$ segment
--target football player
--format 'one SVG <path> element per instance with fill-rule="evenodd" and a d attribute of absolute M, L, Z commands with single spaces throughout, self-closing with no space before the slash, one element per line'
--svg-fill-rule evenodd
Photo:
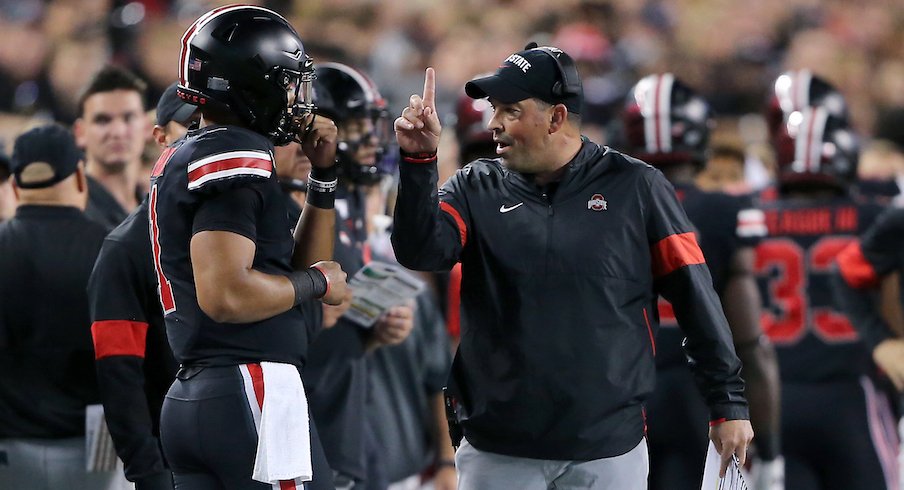
<path fill-rule="evenodd" d="M 763 205 L 769 236 L 756 249 L 756 270 L 764 298 L 763 327 L 777 348 L 782 384 L 782 450 L 786 463 L 787 489 L 824 490 L 860 488 L 897 489 L 894 428 L 886 396 L 877 389 L 870 376 L 876 371 L 863 341 L 833 299 L 830 285 L 833 265 L 839 253 L 868 228 L 881 209 L 876 205 L 859 203 L 850 195 L 858 160 L 858 138 L 847 122 L 843 98 L 830 84 L 804 71 L 783 73 L 774 83 L 774 101 L 770 107 L 782 107 L 782 116 L 770 118 L 772 140 L 778 168 L 777 183 L 778 199 Z"/>
<path fill-rule="evenodd" d="M 413 324 L 413 312 L 410 306 L 393 307 L 371 328 L 364 328 L 340 316 L 335 326 L 318 335 L 313 345 L 305 370 L 306 385 L 312 413 L 318 424 L 327 458 L 335 474 L 336 488 L 360 488 L 366 479 L 369 486 L 378 475 L 369 474 L 374 468 L 368 468 L 369 453 L 377 451 L 367 420 L 366 409 L 368 375 L 365 354 L 381 346 L 398 344 L 407 337 Z M 371 79 L 358 69 L 339 63 L 323 63 L 317 65 L 314 92 L 317 114 L 333 120 L 337 126 L 337 168 L 339 176 L 336 197 L 336 229 L 335 258 L 345 271 L 358 271 L 371 257 L 366 246 L 368 235 L 366 204 L 368 191 L 380 182 L 392 169 L 381 165 L 390 140 L 389 122 L 384 99 Z"/>
<path fill-rule="evenodd" d="M 150 228 L 158 290 L 170 344 L 181 368 L 162 406 L 161 441 L 178 489 L 242 488 L 296 488 L 311 479 L 314 487 L 332 488 L 332 477 L 308 414 L 300 372 L 305 365 L 314 327 L 301 306 L 314 297 L 330 304 L 340 304 L 346 293 L 345 274 L 332 257 L 335 216 L 333 208 L 337 184 L 335 162 L 336 128 L 332 120 L 312 114 L 311 82 L 315 71 L 296 30 L 280 15 L 263 7 L 235 5 L 216 8 L 201 16 L 183 35 L 179 63 L 179 97 L 199 107 L 202 124 L 166 150 L 155 165 L 149 203 Z M 292 237 L 284 198 L 274 168 L 273 148 L 297 139 L 312 163 L 306 203 Z"/>
<path fill-rule="evenodd" d="M 659 168 L 674 186 L 689 218 L 696 228 L 697 236 L 733 334 L 736 351 L 743 364 L 742 375 L 746 381 L 759 465 L 759 472 L 771 475 L 760 479 L 781 480 L 781 460 L 779 456 L 778 371 L 774 351 L 759 326 L 759 296 L 753 274 L 754 247 L 766 232 L 762 212 L 753 208 L 749 198 L 700 190 L 693 180 L 704 166 L 712 120 L 710 106 L 704 98 L 669 72 L 643 78 L 630 90 L 617 133 L 624 151 Z M 708 439 L 706 429 L 709 416 L 705 401 L 695 389 L 682 344 L 683 335 L 677 324 L 670 304 L 660 298 L 656 356 L 657 370 L 656 390 L 647 404 L 651 463 L 650 482 L 652 489 L 691 489 L 700 488 Z"/>

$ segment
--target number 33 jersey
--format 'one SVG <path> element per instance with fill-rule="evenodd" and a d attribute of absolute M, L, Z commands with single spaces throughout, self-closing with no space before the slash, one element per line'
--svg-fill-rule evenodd
<path fill-rule="evenodd" d="M 782 380 L 797 382 L 815 382 L 858 377 L 868 372 L 871 365 L 870 356 L 852 325 L 833 301 L 831 279 L 837 255 L 867 229 L 882 209 L 879 205 L 858 203 L 849 198 L 817 200 L 779 200 L 763 204 L 768 235 L 757 247 L 755 268 L 763 302 L 762 327 L 777 349 Z"/>

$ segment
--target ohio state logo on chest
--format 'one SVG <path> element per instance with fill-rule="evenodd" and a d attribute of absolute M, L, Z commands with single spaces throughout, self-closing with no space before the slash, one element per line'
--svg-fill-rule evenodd
<path fill-rule="evenodd" d="M 593 194 L 587 204 L 587 210 L 600 211 L 607 210 L 607 202 L 604 198 L 602 194 Z"/>

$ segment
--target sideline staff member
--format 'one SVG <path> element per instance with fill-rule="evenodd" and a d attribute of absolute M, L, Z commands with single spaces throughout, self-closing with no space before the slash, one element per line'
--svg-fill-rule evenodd
<path fill-rule="evenodd" d="M 123 461 L 126 478 L 135 483 L 136 490 L 173 490 L 173 480 L 159 445 L 159 418 L 164 397 L 179 367 L 170 349 L 166 335 L 162 311 L 158 296 L 149 231 L 148 202 L 146 197 L 138 207 L 106 237 L 91 276 L 88 287 L 92 322 L 91 330 L 95 349 L 96 369 L 108 427 L 118 454 Z M 163 149 L 184 135 L 197 109 L 177 96 L 175 82 L 165 91 L 157 105 L 154 138 Z"/>
<path fill-rule="evenodd" d="M 583 139 L 580 133 L 581 83 L 570 57 L 558 49 L 531 47 L 508 57 L 494 75 L 470 81 L 465 90 L 473 98 L 488 97 L 495 110 L 489 123 L 500 159 L 479 159 L 461 170 L 436 193 L 436 151 L 441 129 L 434 102 L 435 74 L 427 68 L 423 98 L 415 94 L 394 125 L 403 156 L 392 244 L 402 265 L 418 270 L 447 270 L 460 260 L 462 264 L 461 306 L 462 334 L 450 381 L 450 392 L 456 397 L 465 438 L 456 456 L 461 488 L 531 488 L 555 486 L 621 490 L 646 489 L 648 460 L 644 438 L 643 400 L 653 391 L 657 293 L 670 301 L 688 337 L 686 348 L 710 409 L 711 438 L 722 454 L 723 470 L 734 453 L 743 461 L 753 435 L 730 332 L 690 223 L 662 173 L 640 161 Z"/>
<path fill-rule="evenodd" d="M 87 473 L 85 447 L 85 406 L 99 402 L 90 331 L 89 307 L 86 289 L 89 276 L 105 235 L 105 229 L 84 215 L 87 198 L 86 172 L 72 134 L 61 126 L 51 125 L 30 130 L 16 140 L 12 160 L 15 188 L 20 204 L 14 218 L 0 226 L 0 488 L 59 488 L 82 489 L 107 488 L 115 472 Z"/>

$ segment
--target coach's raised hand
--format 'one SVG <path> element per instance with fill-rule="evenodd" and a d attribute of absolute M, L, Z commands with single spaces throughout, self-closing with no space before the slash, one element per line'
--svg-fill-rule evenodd
<path fill-rule="evenodd" d="M 441 125 L 435 109 L 435 72 L 433 68 L 426 68 L 423 96 L 415 94 L 411 95 L 408 106 L 402 112 L 400 116 L 395 120 L 394 127 L 398 143 L 402 151 L 409 153 L 431 153 L 437 151 L 441 130 Z"/>

